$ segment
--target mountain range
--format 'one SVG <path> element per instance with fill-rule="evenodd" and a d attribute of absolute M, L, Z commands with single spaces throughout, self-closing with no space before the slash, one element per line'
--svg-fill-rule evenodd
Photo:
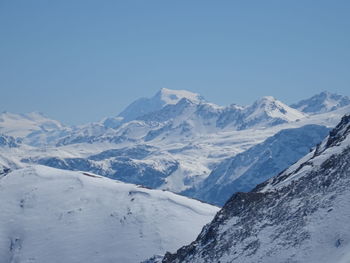
<path fill-rule="evenodd" d="M 218 106 L 191 92 L 162 89 L 154 97 L 137 100 L 118 115 L 80 126 L 66 126 L 39 113 L 17 114 L 5 112 L 0 115 L 0 226 L 0 258 L 5 262 L 142 262 L 263 262 L 329 262 L 342 263 L 349 262 L 350 236 L 347 222 L 349 217 L 350 131 L 350 99 L 344 96 L 324 92 L 289 106 L 270 96 L 264 97 L 247 106 Z M 221 207 L 206 204 L 190 198 L 195 198 Z"/>
<path fill-rule="evenodd" d="M 17 169 L 32 164 L 39 164 L 62 169 L 92 172 L 114 179 L 158 189 L 168 190 L 218 205 L 223 205 L 229 196 L 236 191 L 250 190 L 257 184 L 292 164 L 326 136 L 326 130 L 335 126 L 342 116 L 350 110 L 350 101 L 348 97 L 325 92 L 289 106 L 270 96 L 264 97 L 247 106 L 240 106 L 233 104 L 229 106 L 219 106 L 206 101 L 201 95 L 183 90 L 175 91 L 167 89 L 162 89 L 150 99 L 145 98 L 136 100 L 116 117 L 109 117 L 95 123 L 90 123 L 80 126 L 66 126 L 37 113 L 19 115 L 7 113 L 0 114 L 0 130 L 3 134 L 2 146 L 0 146 L 0 165 L 5 168 Z M 266 154 L 270 152 L 274 155 L 277 148 L 279 156 L 272 163 Z M 306 108 L 312 108 L 321 105 L 334 105 L 330 107 L 323 107 L 310 113 Z M 257 177 L 257 170 L 270 172 Z M 224 179 L 225 186 L 220 185 Z M 294 141 L 294 144 L 283 146 Z M 295 142 L 294 138 L 301 138 Z"/>

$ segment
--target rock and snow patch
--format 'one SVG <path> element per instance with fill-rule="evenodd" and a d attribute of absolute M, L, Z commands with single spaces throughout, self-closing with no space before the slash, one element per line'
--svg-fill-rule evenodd
<path fill-rule="evenodd" d="M 341 121 L 319 147 L 289 169 L 259 186 L 247 193 L 235 193 L 217 214 L 212 222 L 204 227 L 201 233 L 193 243 L 179 249 L 175 254 L 166 253 L 162 263 L 192 263 L 215 262 L 226 263 L 230 262 L 245 263 L 257 262 L 266 263 L 274 262 L 289 263 L 301 263 L 305 262 L 316 263 L 327 263 L 331 262 L 340 263 L 349 262 L 350 226 L 349 222 L 350 210 L 350 115 L 343 117 Z"/>

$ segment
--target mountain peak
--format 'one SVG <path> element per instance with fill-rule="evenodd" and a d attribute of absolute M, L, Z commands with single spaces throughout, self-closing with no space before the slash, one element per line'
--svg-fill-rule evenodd
<path fill-rule="evenodd" d="M 247 118 L 253 120 L 268 117 L 278 119 L 285 121 L 294 121 L 301 118 L 305 117 L 304 114 L 295 109 L 291 108 L 285 104 L 271 96 L 266 96 L 256 101 L 250 106 L 246 107 Z"/>
<path fill-rule="evenodd" d="M 279 103 L 279 101 L 272 96 L 265 96 L 255 101 L 254 104 L 255 105 L 263 106 L 268 105 Z"/>
<path fill-rule="evenodd" d="M 261 98 L 260 101 L 269 101 L 272 102 L 277 100 L 272 96 L 265 96 Z"/>
<path fill-rule="evenodd" d="M 159 98 L 165 104 L 177 104 L 181 99 L 185 98 L 195 103 L 199 103 L 205 99 L 200 95 L 198 93 L 194 93 L 186 90 L 173 90 L 165 88 L 161 88 L 154 97 L 155 98 Z"/>
<path fill-rule="evenodd" d="M 167 105 L 174 105 L 184 98 L 192 102 L 197 104 L 204 101 L 203 97 L 196 93 L 191 92 L 186 90 L 173 90 L 165 88 L 161 88 L 152 98 L 141 98 L 137 100 L 132 103 L 123 111 L 117 117 L 123 117 L 125 122 L 130 121 L 161 109 Z"/>
<path fill-rule="evenodd" d="M 327 91 L 323 91 L 323 92 L 317 94 L 307 99 L 303 100 L 291 105 L 291 107 L 308 114 L 316 114 L 328 112 L 338 109 L 345 106 L 350 105 L 350 101 L 349 97 L 341 95 L 339 95 L 335 93 L 331 93 Z"/>

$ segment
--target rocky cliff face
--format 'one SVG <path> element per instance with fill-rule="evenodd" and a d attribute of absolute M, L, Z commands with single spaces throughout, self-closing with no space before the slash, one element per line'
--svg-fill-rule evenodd
<path fill-rule="evenodd" d="M 277 176 L 256 187 L 253 191 L 246 193 L 238 193 L 232 196 L 210 224 L 204 227 L 201 233 L 194 242 L 187 246 L 181 248 L 174 254 L 167 253 L 162 262 L 267 262 L 348 262 L 350 255 L 350 226 L 349 222 L 350 208 L 350 115 L 344 117 L 340 123 L 318 147 L 288 169 Z"/>

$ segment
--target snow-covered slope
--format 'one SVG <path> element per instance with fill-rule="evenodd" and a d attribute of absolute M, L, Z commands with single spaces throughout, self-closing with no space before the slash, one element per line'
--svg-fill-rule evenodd
<path fill-rule="evenodd" d="M 150 190 L 134 185 L 123 183 L 88 173 L 63 171 L 43 166 L 33 166 L 8 173 L 0 176 L 0 262 L 18 262 L 49 263 L 62 262 L 116 262 L 131 263 L 138 262 L 155 254 L 163 253 L 167 250 L 173 251 L 178 247 L 192 240 L 204 225 L 212 219 L 218 208 L 165 191 Z"/>
<path fill-rule="evenodd" d="M 223 206 L 233 193 L 250 191 L 256 186 L 287 168 L 309 152 L 311 148 L 320 142 L 327 136 L 329 129 L 323 126 L 313 125 L 307 125 L 299 128 L 289 129 L 283 130 L 259 144 L 231 158 L 225 160 L 217 166 L 203 182 L 194 188 L 185 192 L 186 195 L 214 204 Z"/>
<path fill-rule="evenodd" d="M 350 101 L 349 97 L 331 93 L 326 91 L 319 93 L 307 99 L 303 100 L 299 102 L 291 105 L 291 107 L 308 114 L 317 114 L 332 111 L 340 108 L 346 106 L 350 105 Z"/>
<path fill-rule="evenodd" d="M 285 263 L 290 262 L 297 263 L 301 262 L 318 263 L 340 263 L 349 262 L 350 258 L 350 164 L 350 115 L 344 117 L 338 125 L 318 147 L 284 172 L 262 184 L 252 191 L 247 193 L 238 193 L 232 196 L 212 222 L 204 227 L 201 233 L 193 243 L 180 249 L 174 254 L 167 253 L 162 262 L 166 263 L 175 262 L 219 262 L 223 263 L 230 262 L 247 263 L 256 262 L 267 263 L 274 262 Z"/>
<path fill-rule="evenodd" d="M 2 134 L 0 134 L 0 147 L 8 147 L 10 148 L 17 147 L 22 143 L 22 139 L 18 138 L 14 138 L 14 137 Z"/>

